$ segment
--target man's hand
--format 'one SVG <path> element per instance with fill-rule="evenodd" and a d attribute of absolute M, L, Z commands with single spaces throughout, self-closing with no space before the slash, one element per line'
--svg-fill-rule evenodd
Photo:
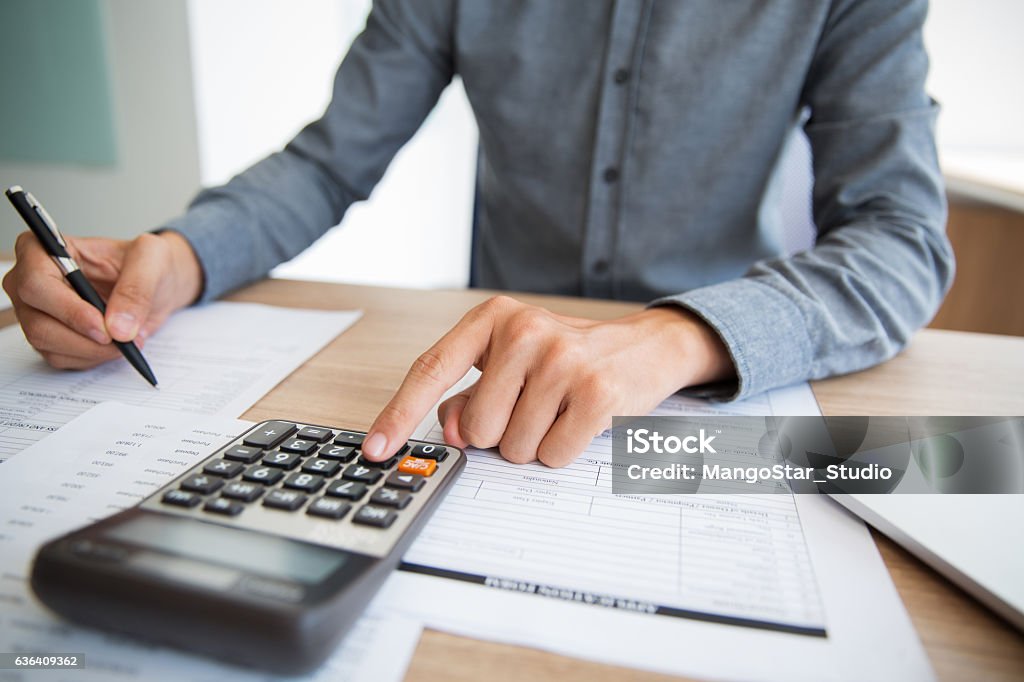
<path fill-rule="evenodd" d="M 676 307 L 655 308 L 612 321 L 598 321 L 562 316 L 500 295 L 471 310 L 452 330 L 416 360 L 395 396 L 377 417 L 363 445 L 363 454 L 372 460 L 383 460 L 403 444 L 436 401 L 474 365 L 483 372 L 477 384 L 445 401 L 438 410 L 446 441 L 457 446 L 498 447 L 503 457 L 518 464 L 537 460 L 554 467 L 570 464 L 599 432 L 610 426 L 612 415 L 645 415 L 667 396 L 685 386 L 726 378 L 735 374 L 727 351 L 717 334 L 694 314 Z"/>
<path fill-rule="evenodd" d="M 15 313 L 28 341 L 52 367 L 67 369 L 85 369 L 119 356 L 119 352 L 110 340 L 144 342 L 173 311 L 190 304 L 198 297 L 202 286 L 201 268 L 190 246 L 180 234 L 169 231 L 158 235 L 144 234 L 129 242 L 100 238 L 68 239 L 69 252 L 107 303 L 105 316 L 75 293 L 35 237 L 29 231 L 19 235 L 15 245 L 16 264 L 3 280 L 3 287 L 12 300 Z"/>

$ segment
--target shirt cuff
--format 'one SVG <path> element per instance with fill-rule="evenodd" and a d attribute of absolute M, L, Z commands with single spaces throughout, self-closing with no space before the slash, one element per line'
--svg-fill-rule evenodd
<path fill-rule="evenodd" d="M 737 400 L 774 388 L 805 380 L 809 377 L 812 365 L 812 344 L 801 312 L 789 298 L 770 286 L 750 278 L 742 278 L 658 299 L 650 303 L 649 307 L 675 305 L 693 312 L 712 328 L 721 338 L 730 354 L 738 379 L 736 383 L 723 383 L 687 388 L 685 393 L 721 400 Z"/>
<path fill-rule="evenodd" d="M 203 289 L 196 304 L 211 301 L 251 280 L 252 274 L 248 245 L 244 244 L 225 249 L 225 222 L 238 219 L 237 214 L 223 210 L 213 202 L 192 207 L 184 214 L 167 222 L 161 230 L 172 230 L 182 235 L 192 248 L 199 262 L 203 277 Z"/>

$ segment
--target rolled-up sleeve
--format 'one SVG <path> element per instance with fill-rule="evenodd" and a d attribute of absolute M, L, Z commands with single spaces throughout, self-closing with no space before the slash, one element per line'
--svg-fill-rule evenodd
<path fill-rule="evenodd" d="M 758 262 L 740 279 L 658 299 L 651 305 L 678 305 L 694 311 L 717 331 L 731 353 L 739 382 L 716 389 L 718 397 L 735 399 L 798 381 L 820 378 L 866 368 L 896 355 L 914 333 L 932 318 L 952 282 L 955 261 L 945 233 L 946 201 L 934 141 L 935 104 L 923 90 L 929 62 L 921 39 L 927 1 L 835 2 L 807 78 L 802 99 L 812 114 L 804 128 L 812 146 L 814 170 L 813 211 L 818 232 L 815 247 L 789 257 Z"/>

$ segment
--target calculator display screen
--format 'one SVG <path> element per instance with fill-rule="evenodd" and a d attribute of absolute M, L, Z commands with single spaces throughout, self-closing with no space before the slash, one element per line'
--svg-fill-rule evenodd
<path fill-rule="evenodd" d="M 310 584 L 318 583 L 346 563 L 346 553 L 318 547 L 254 532 L 223 527 L 191 520 L 167 518 L 146 515 L 137 517 L 109 528 L 104 535 L 112 539 L 161 552 L 240 569 L 246 572 L 298 581 Z"/>

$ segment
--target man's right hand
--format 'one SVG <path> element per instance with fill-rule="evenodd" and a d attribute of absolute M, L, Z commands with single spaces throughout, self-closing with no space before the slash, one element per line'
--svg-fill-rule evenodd
<path fill-rule="evenodd" d="M 108 303 L 105 316 L 75 293 L 36 238 L 29 231 L 18 236 L 15 248 L 16 263 L 3 280 L 3 287 L 11 299 L 15 313 L 28 341 L 52 367 L 64 369 L 85 369 L 117 357 L 120 353 L 111 341 L 135 341 L 141 345 L 174 311 L 195 301 L 203 290 L 202 269 L 188 242 L 179 233 L 168 231 L 157 235 L 145 233 L 130 241 L 95 238 L 67 239 L 70 253 L 80 266 L 83 273 Z"/>

